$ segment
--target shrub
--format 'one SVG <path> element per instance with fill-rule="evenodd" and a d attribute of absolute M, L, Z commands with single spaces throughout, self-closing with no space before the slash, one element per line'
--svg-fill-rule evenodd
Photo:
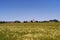
<path fill-rule="evenodd" d="M 48 22 L 60 22 L 58 20 L 54 19 L 55 20 L 51 20 Z"/>
<path fill-rule="evenodd" d="M 14 23 L 20 23 L 20 21 L 14 21 Z"/>

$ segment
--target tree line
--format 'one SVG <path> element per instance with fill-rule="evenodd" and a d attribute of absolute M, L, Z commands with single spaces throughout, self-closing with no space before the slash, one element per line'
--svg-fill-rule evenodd
<path fill-rule="evenodd" d="M 28 21 L 23 21 L 23 22 L 16 20 L 18 21 L 0 21 L 0 23 L 36 23 L 47 22 L 60 22 L 59 20 L 55 19 L 47 21 L 41 21 L 35 20 L 37 21 L 32 20 Z"/>

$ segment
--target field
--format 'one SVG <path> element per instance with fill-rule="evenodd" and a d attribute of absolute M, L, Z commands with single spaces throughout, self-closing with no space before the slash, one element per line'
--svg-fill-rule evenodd
<path fill-rule="evenodd" d="M 52 22 L 48 23 L 6 23 L 0 24 L 0 40 L 60 40 L 60 22 Z"/>

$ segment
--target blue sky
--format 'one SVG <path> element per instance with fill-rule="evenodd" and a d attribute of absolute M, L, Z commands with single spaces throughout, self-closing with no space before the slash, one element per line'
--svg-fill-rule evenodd
<path fill-rule="evenodd" d="M 1 20 L 4 21 L 9 21 L 20 20 L 21 21 L 34 19 L 37 20 L 45 20 L 56 19 L 60 20 L 60 0 L 0 0 L 0 22 Z"/>

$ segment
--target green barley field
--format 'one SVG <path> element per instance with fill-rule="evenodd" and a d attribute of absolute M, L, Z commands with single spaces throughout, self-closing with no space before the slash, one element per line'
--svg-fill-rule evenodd
<path fill-rule="evenodd" d="M 60 40 L 60 22 L 51 22 L 47 23 L 4 23 L 0 24 L 0 40 Z"/>

